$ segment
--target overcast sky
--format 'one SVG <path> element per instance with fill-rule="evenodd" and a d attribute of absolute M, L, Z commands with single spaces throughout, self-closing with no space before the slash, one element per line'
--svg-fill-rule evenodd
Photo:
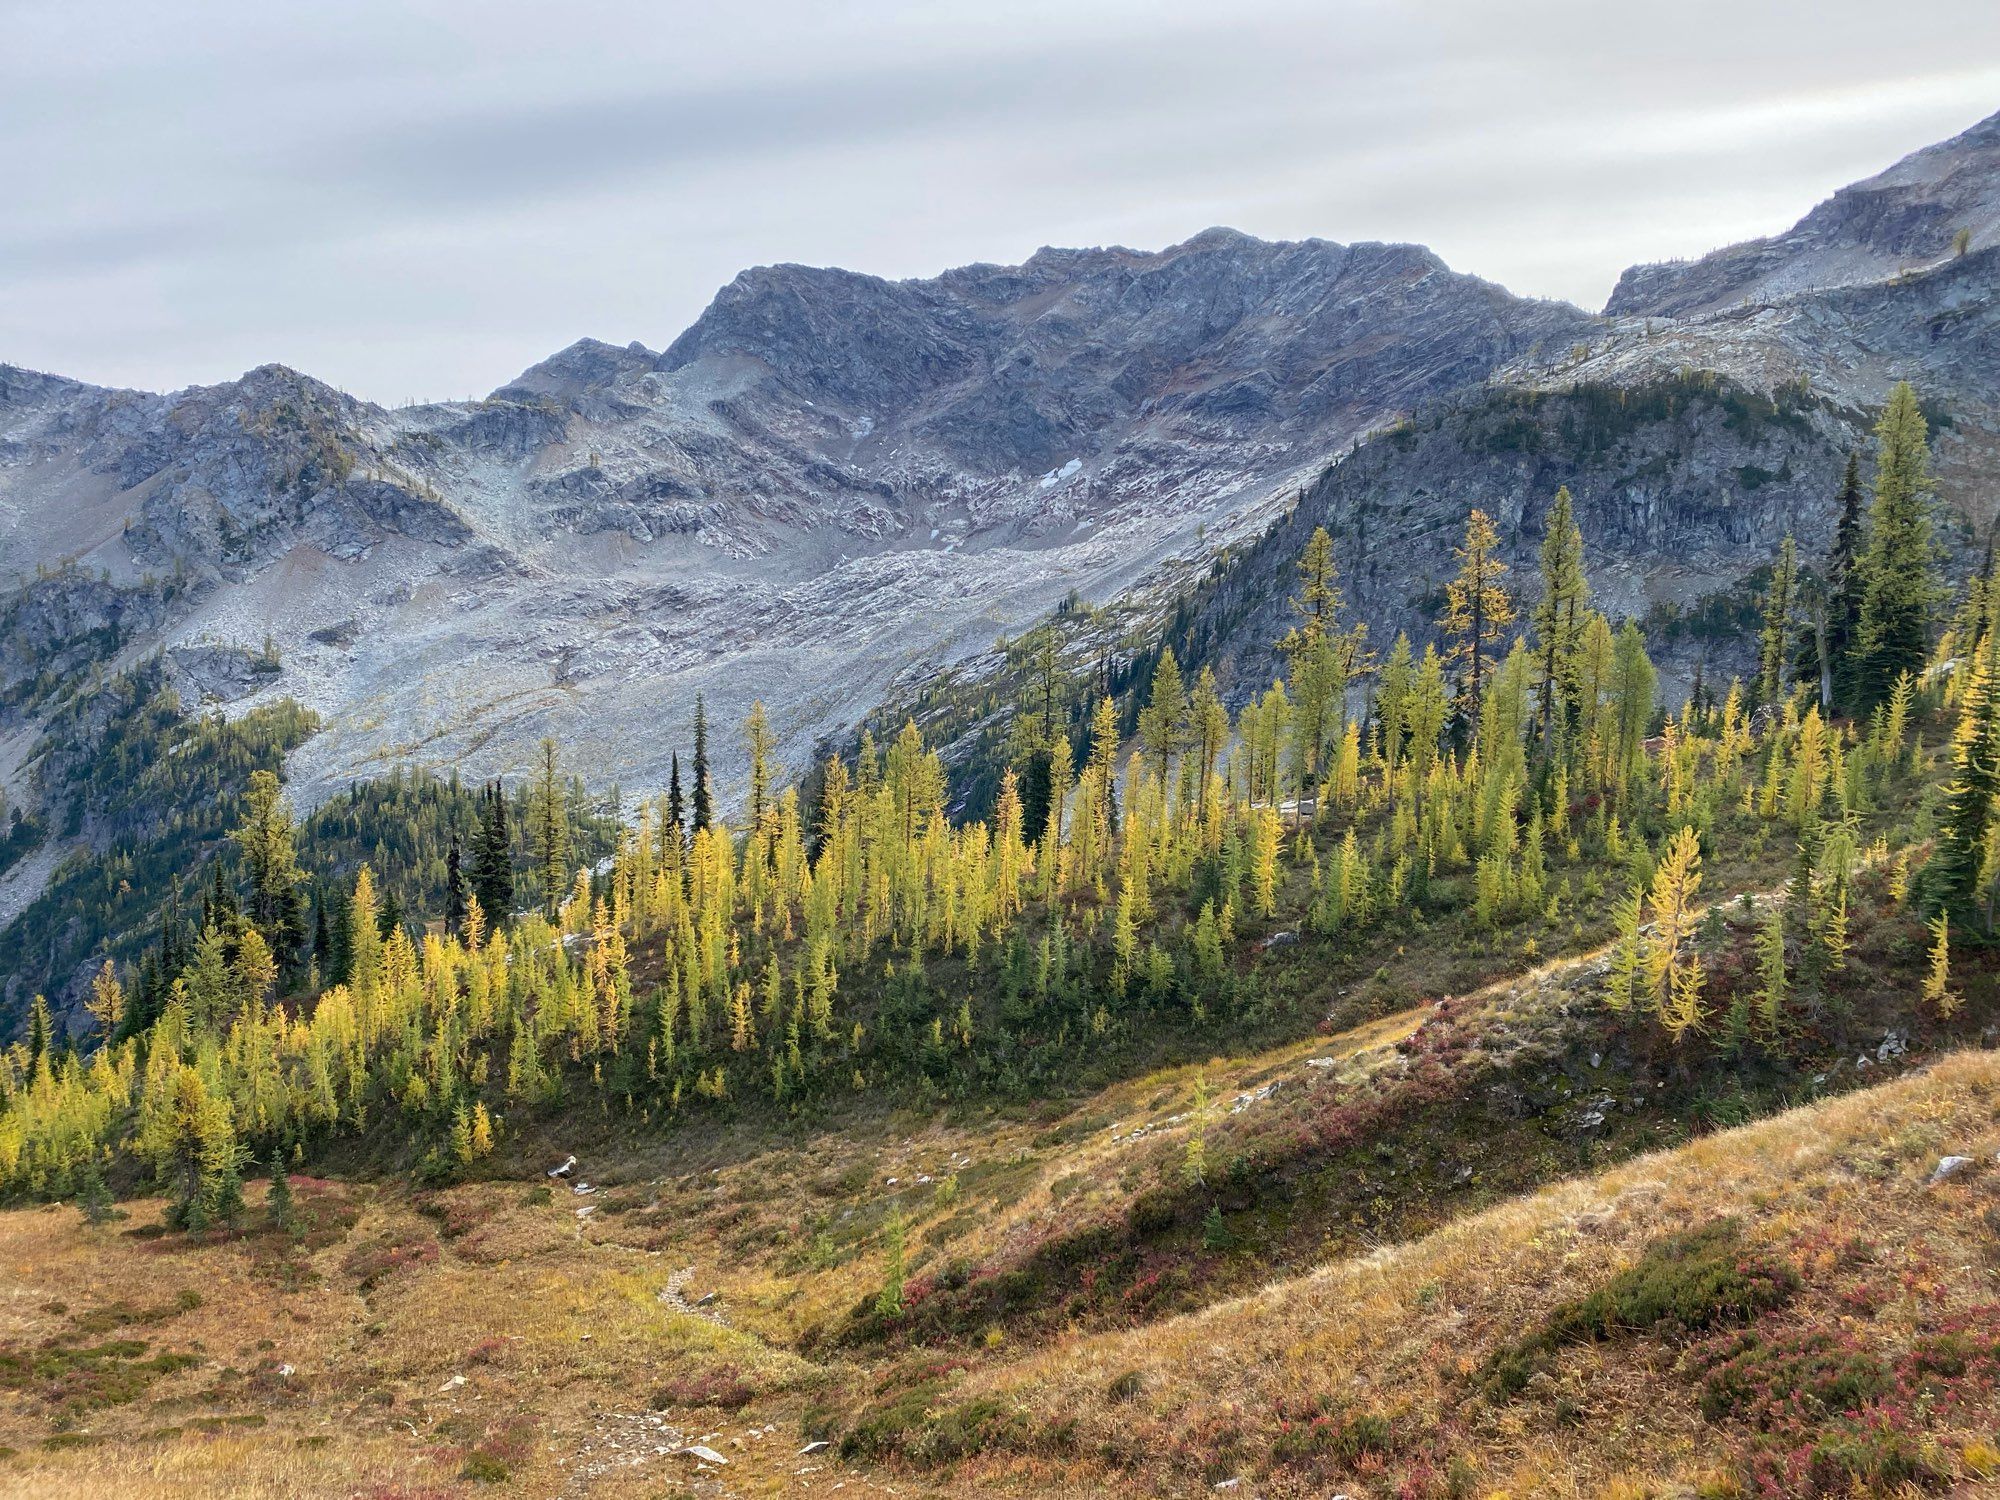
<path fill-rule="evenodd" d="M 580 335 L 663 347 L 742 266 L 788 260 L 912 277 L 973 260 L 1018 261 L 1042 244 L 1165 246 L 1218 222 L 1268 237 L 1413 240 L 1511 289 L 1599 306 L 1624 264 L 1692 253 L 1787 225 L 1836 187 L 2000 109 L 2000 5 L 1993 0 L 1686 0 L 1667 8 L 1618 0 L 1047 0 L 869 0 L 706 0 L 254 1 L 0 0 L 0 361 L 149 389 L 220 380 L 276 359 L 383 402 L 482 393 Z"/>

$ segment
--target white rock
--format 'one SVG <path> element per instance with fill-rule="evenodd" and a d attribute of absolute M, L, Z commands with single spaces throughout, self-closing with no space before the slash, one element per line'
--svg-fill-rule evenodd
<path fill-rule="evenodd" d="M 729 1460 L 711 1448 L 699 1445 L 692 1445 L 678 1450 L 683 1455 L 691 1457 L 702 1463 L 720 1466 L 728 1466 Z"/>
<path fill-rule="evenodd" d="M 1973 1158 L 1960 1155 L 1949 1155 L 1942 1157 L 1928 1180 L 1928 1185 L 1935 1185 L 1958 1175 L 1974 1164 Z"/>

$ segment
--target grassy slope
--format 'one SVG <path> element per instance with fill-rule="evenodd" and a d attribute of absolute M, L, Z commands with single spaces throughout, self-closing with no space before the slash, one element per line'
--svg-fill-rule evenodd
<path fill-rule="evenodd" d="M 1418 1241 L 1350 1259 L 1190 1316 L 1135 1331 L 1063 1341 L 1022 1361 L 968 1375 L 949 1393 L 946 1409 L 1001 1411 L 999 1454 L 981 1462 L 1054 1486 L 1108 1483 L 1183 1491 L 1222 1475 L 1267 1472 L 1285 1418 L 1326 1397 L 1335 1409 L 1385 1413 L 1408 1450 L 1387 1461 L 1277 1467 L 1269 1493 L 1314 1493 L 1335 1477 L 1358 1495 L 1395 1493 L 1384 1484 L 1423 1461 L 1442 1474 L 1455 1455 L 1477 1479 L 1467 1493 L 1572 1496 L 1689 1493 L 1667 1485 L 1709 1479 L 1711 1493 L 1730 1493 L 1712 1474 L 1735 1431 L 1705 1422 L 1675 1340 L 1643 1335 L 1567 1348 L 1521 1399 L 1473 1401 L 1474 1378 L 1494 1351 L 1637 1257 L 1654 1237 L 1726 1214 L 1741 1219 L 1749 1243 L 1799 1269 L 1805 1288 L 1779 1322 L 1841 1330 L 1868 1348 L 1894 1348 L 1971 1310 L 1991 1328 L 2000 1280 L 2000 1054 L 1966 1051 L 1906 1078 L 1557 1185 L 1460 1221 Z M 1968 1408 L 1939 1416 L 1940 1463 L 1970 1480 L 1987 1459 L 1976 1444 L 2000 1441 L 2000 1412 L 1990 1384 Z M 1982 1166 L 1937 1188 L 1925 1179 L 1942 1153 L 1975 1155 Z"/>

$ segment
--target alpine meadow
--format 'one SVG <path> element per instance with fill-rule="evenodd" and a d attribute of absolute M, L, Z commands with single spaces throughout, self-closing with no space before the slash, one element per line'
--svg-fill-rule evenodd
<path fill-rule="evenodd" d="M 166 1497 L 1336 1496 L 1351 1500 L 1763 1500 L 2000 1494 L 2000 114 L 1839 189 L 1786 231 L 1624 271 L 1600 314 L 1468 276 L 1420 245 L 1199 233 L 1161 250 L 1057 249 L 908 280 L 779 263 L 738 274 L 664 350 L 582 339 L 481 398 L 381 404 L 278 364 L 165 395 L 0 367 L 0 1496 Z M 753 64 L 728 51 L 752 17 L 693 20 L 669 62 L 663 16 L 603 16 L 606 76 L 571 98 L 569 17 L 466 14 L 450 46 L 370 3 L 339 40 L 302 17 L 190 17 L 233 73 L 162 131 L 190 224 L 245 225 L 183 244 L 135 173 L 89 143 L 186 57 L 146 23 L 91 57 L 74 17 L 35 8 L 0 79 L 77 94 L 48 119 L 0 103 L 0 155 L 19 156 L 32 234 L 0 231 L 0 339 L 41 340 L 29 304 L 69 283 L 129 286 L 115 333 L 71 309 L 83 362 L 198 355 L 194 311 L 339 358 L 392 351 L 432 384 L 529 283 L 559 312 L 600 288 L 501 278 L 503 241 L 569 257 L 668 202 L 686 233 L 646 227 L 648 263 L 680 277 L 693 235 L 822 244 L 822 163 L 952 160 L 927 205 L 871 226 L 886 265 L 995 214 L 1113 225 L 1117 190 L 1082 149 L 1065 220 L 1010 165 L 1030 122 L 1087 133 L 1177 210 L 1292 211 L 1272 175 L 1222 197 L 1197 152 L 1108 141 L 1171 94 L 1229 156 L 1231 109 L 1298 124 L 1300 169 L 1402 179 L 1348 211 L 1425 216 L 1465 183 L 1389 129 L 1327 141 L 1289 81 L 1334 23 L 1258 2 L 1234 35 L 1176 5 L 1088 109 L 1059 87 L 1119 6 L 1046 16 L 1048 52 L 999 46 L 1031 19 L 792 17 Z M 1699 202 L 1638 181 L 1725 157 L 1589 89 L 1622 181 L 1593 226 L 1589 171 L 1547 181 L 1581 244 L 1519 252 L 1549 267 Z M 1839 84 L 1843 0 L 1789 92 L 1725 116 L 1832 153 L 1932 91 L 1994 75 L 1913 68 L 1894 90 Z M 380 307 L 334 315 L 331 287 L 262 300 L 304 249 L 254 161 L 280 149 L 377 222 L 342 268 Z M 262 56 L 291 58 L 297 95 L 437 81 L 384 138 L 285 115 L 267 144 L 219 134 L 229 99 L 276 99 Z M 1342 3 L 1355 89 L 1487 88 L 1439 32 Z M 485 222 L 460 295 L 420 291 L 435 244 Z M 1673 52 L 1659 86 L 1738 88 L 1741 68 Z M 1535 89 L 1584 54 L 1524 20 Z"/>

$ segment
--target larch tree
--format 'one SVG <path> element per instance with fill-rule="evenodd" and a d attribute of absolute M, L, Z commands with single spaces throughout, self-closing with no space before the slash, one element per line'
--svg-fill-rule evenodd
<path fill-rule="evenodd" d="M 1485 685 L 1490 675 L 1490 665 L 1515 613 L 1512 598 L 1499 581 L 1508 569 L 1498 556 L 1499 538 L 1487 513 L 1475 507 L 1468 516 L 1462 544 L 1453 550 L 1459 571 L 1446 588 L 1445 608 L 1439 627 L 1452 643 L 1446 659 L 1458 668 L 1460 679 L 1460 709 L 1464 722 L 1475 730 L 1479 722 Z"/>
<path fill-rule="evenodd" d="M 1701 1024 L 1699 958 L 1682 953 L 1695 931 L 1696 899 L 1702 881 L 1699 839 L 1693 827 L 1684 827 L 1669 840 L 1654 876 L 1650 897 L 1654 928 L 1644 957 L 1643 979 L 1648 1002 L 1675 1039 Z"/>
<path fill-rule="evenodd" d="M 1139 715 L 1139 738 L 1153 764 L 1155 773 L 1163 785 L 1168 782 L 1170 764 L 1180 752 L 1186 739 L 1187 697 L 1183 677 L 1173 649 L 1169 645 L 1163 651 L 1153 674 L 1148 702 Z"/>
<path fill-rule="evenodd" d="M 1301 801 L 1312 795 L 1342 724 L 1347 684 L 1357 664 L 1362 638 L 1343 631 L 1338 620 L 1342 602 L 1329 532 L 1323 527 L 1316 527 L 1298 563 L 1299 590 L 1290 600 L 1295 622 L 1278 644 L 1288 661 L 1287 684 L 1291 712 L 1293 784 Z"/>
<path fill-rule="evenodd" d="M 1936 847 L 1918 880 L 1922 905 L 1965 922 L 1977 912 L 1986 932 L 1992 929 L 1991 890 L 1983 888 L 2000 789 L 2000 679 L 2000 638 L 1990 633 L 1973 654 L 1951 746 L 1951 774 L 1938 820 Z"/>

